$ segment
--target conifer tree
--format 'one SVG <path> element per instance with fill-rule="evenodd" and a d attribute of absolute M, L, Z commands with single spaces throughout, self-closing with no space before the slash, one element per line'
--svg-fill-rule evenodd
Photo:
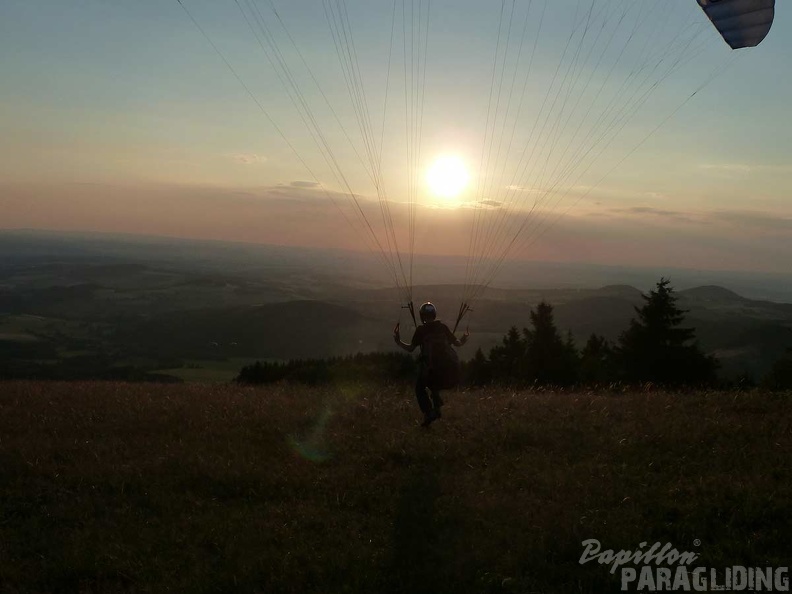
<path fill-rule="evenodd" d="M 612 381 L 614 377 L 612 360 L 613 350 L 611 346 L 605 338 L 596 334 L 592 333 L 581 353 L 580 372 L 580 379 L 584 382 L 590 384 L 599 384 Z"/>
<path fill-rule="evenodd" d="M 703 354 L 695 341 L 695 329 L 680 327 L 687 312 L 676 307 L 677 299 L 668 279 L 661 278 L 655 289 L 643 297 L 645 304 L 640 308 L 636 307 L 637 318 L 631 320 L 629 328 L 620 335 L 617 355 L 623 378 L 628 381 L 651 382 L 666 384 L 699 384 L 714 381 L 716 364 L 714 359 Z"/>
<path fill-rule="evenodd" d="M 768 388 L 774 390 L 788 390 L 792 389 L 792 349 L 788 349 L 784 355 L 774 363 L 772 368 L 763 381 L 763 385 Z"/>
<path fill-rule="evenodd" d="M 490 377 L 497 381 L 507 381 L 536 384 L 568 385 L 577 381 L 579 358 L 571 332 L 564 341 L 554 323 L 553 306 L 542 301 L 530 314 L 531 322 L 531 329 L 525 327 L 520 334 L 516 326 L 511 328 L 503 339 L 502 344 L 492 348 L 489 355 L 489 366 Z"/>
<path fill-rule="evenodd" d="M 525 370 L 527 379 L 540 384 L 548 384 L 565 385 L 573 383 L 577 380 L 578 355 L 571 334 L 569 334 L 567 340 L 563 340 L 555 324 L 552 305 L 543 301 L 530 313 L 532 329 L 524 329 L 525 345 Z"/>
<path fill-rule="evenodd" d="M 501 381 L 511 381 L 524 379 L 524 371 L 525 341 L 521 336 L 516 326 L 512 326 L 502 340 L 502 344 L 496 346 L 491 349 L 489 357 L 492 376 Z"/>
<path fill-rule="evenodd" d="M 485 385 L 491 382 L 492 378 L 492 373 L 491 364 L 485 356 L 481 348 L 477 348 L 473 358 L 466 364 L 467 373 L 466 374 L 468 383 L 475 386 Z"/>

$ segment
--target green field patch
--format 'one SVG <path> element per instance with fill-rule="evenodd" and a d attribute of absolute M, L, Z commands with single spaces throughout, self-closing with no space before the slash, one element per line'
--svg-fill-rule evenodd
<path fill-rule="evenodd" d="M 0 334 L 21 335 L 29 335 L 39 338 L 57 338 L 61 340 L 65 338 L 80 338 L 90 334 L 88 327 L 80 322 L 51 317 L 23 314 L 13 314 L 0 317 Z"/>
<path fill-rule="evenodd" d="M 0 341 L 21 342 L 34 342 L 38 340 L 38 337 L 28 333 L 20 332 L 6 332 L 0 331 Z"/>
<path fill-rule="evenodd" d="M 158 369 L 158 373 L 175 376 L 185 381 L 206 382 L 225 382 L 234 381 L 242 367 L 251 363 L 251 359 L 235 357 L 224 360 L 187 360 L 181 367 Z M 270 359 L 269 362 L 280 362 L 280 360 L 274 360 Z"/>
<path fill-rule="evenodd" d="M 196 368 L 182 367 L 169 369 L 157 370 L 160 373 L 180 378 L 185 381 L 196 382 L 217 382 L 219 383 L 232 381 L 237 375 L 239 370 L 231 370 L 213 367 L 203 368 Z"/>
<path fill-rule="evenodd" d="M 0 316 L 0 333 L 6 334 L 30 334 L 41 333 L 51 329 L 53 325 L 63 324 L 62 320 L 35 315 L 21 314 L 12 315 Z"/>

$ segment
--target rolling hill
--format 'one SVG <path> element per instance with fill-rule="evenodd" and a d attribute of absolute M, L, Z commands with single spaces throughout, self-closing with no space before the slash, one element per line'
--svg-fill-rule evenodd
<path fill-rule="evenodd" d="M 400 320 L 405 338 L 410 337 L 412 322 L 397 291 L 375 281 L 372 265 L 359 255 L 295 248 L 149 238 L 141 239 L 0 231 L 0 361 L 39 365 L 77 364 L 90 368 L 92 359 L 105 367 L 128 365 L 164 370 L 181 364 L 209 368 L 220 365 L 227 371 L 256 359 L 316 358 L 393 349 L 391 330 Z M 553 304 L 557 327 L 564 333 L 569 332 L 581 347 L 593 332 L 614 342 L 625 329 L 652 283 L 638 287 L 623 283 L 586 288 L 577 283 L 559 288 L 542 286 L 542 275 L 520 277 L 516 268 L 503 287 L 489 287 L 473 305 L 473 311 L 461 322 L 460 329 L 471 328 L 471 341 L 459 355 L 470 358 L 479 347 L 486 352 L 500 342 L 509 328 L 529 326 L 531 309 L 543 300 Z M 732 288 L 714 284 L 680 287 L 679 306 L 688 311 L 685 324 L 694 328 L 702 349 L 720 359 L 724 377 L 735 377 L 746 374 L 760 378 L 792 343 L 792 304 L 745 297 Z M 463 292 L 462 285 L 443 282 L 440 274 L 436 283 L 413 287 L 414 303 L 431 300 L 438 306 L 442 319 L 453 326 Z M 453 269 L 453 260 L 445 260 L 446 268 Z"/>

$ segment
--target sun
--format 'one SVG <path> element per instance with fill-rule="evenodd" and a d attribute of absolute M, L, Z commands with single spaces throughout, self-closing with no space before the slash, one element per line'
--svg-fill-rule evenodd
<path fill-rule="evenodd" d="M 460 158 L 449 155 L 437 157 L 427 171 L 426 180 L 430 190 L 435 197 L 446 199 L 453 199 L 458 197 L 468 184 L 470 176 L 464 162 Z"/>

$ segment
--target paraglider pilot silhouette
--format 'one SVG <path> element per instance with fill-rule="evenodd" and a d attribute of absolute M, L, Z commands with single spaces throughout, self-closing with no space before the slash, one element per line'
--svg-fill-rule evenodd
<path fill-rule="evenodd" d="M 436 307 L 430 302 L 426 302 L 418 309 L 422 325 L 417 327 L 410 343 L 402 342 L 400 335 L 400 323 L 395 326 L 393 335 L 396 344 L 406 351 L 411 353 L 420 346 L 419 369 L 415 390 L 419 406 L 424 415 L 423 426 L 427 426 L 441 417 L 441 409 L 443 402 L 440 396 L 440 390 L 456 387 L 459 381 L 459 361 L 456 353 L 450 346 L 462 347 L 469 339 L 469 331 L 466 330 L 462 338 L 458 340 L 448 326 L 438 319 Z M 427 394 L 427 388 L 431 395 Z"/>

